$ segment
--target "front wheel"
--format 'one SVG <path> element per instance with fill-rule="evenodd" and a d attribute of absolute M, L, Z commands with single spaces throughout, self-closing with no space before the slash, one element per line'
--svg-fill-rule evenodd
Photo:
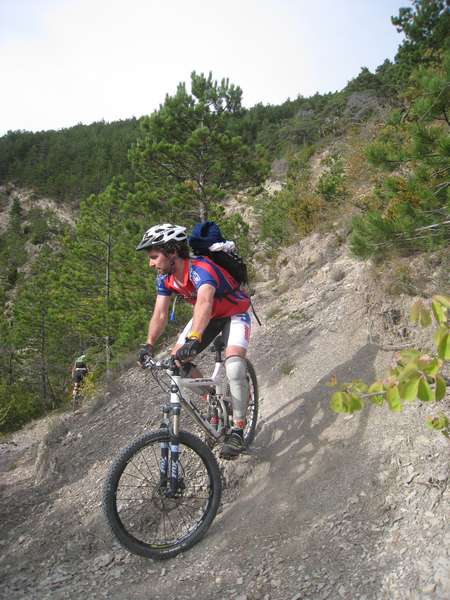
<path fill-rule="evenodd" d="M 217 462 L 210 450 L 195 436 L 187 432 L 180 432 L 178 467 L 179 486 L 175 493 L 167 493 L 167 486 L 162 484 L 160 474 L 161 448 L 170 444 L 170 438 L 166 429 L 151 433 L 146 433 L 124 449 L 113 463 L 106 478 L 103 500 L 103 507 L 106 518 L 114 534 L 122 545 L 134 554 L 156 559 L 170 558 L 191 547 L 205 534 L 216 514 L 221 499 L 221 480 Z"/>

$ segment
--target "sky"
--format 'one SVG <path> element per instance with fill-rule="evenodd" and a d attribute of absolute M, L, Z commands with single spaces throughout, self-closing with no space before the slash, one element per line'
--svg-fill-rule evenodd
<path fill-rule="evenodd" d="M 225 77 L 243 89 L 243 104 L 249 108 L 257 103 L 280 104 L 287 99 L 339 90 L 365 66 L 372 71 L 387 58 L 393 59 L 402 38 L 390 21 L 401 6 L 411 6 L 411 0 L 235 0 L 63 0 L 0 0 L 0 136 L 13 129 L 33 131 L 62 128 L 101 120 L 110 121 L 142 116 L 157 110 L 167 94 L 173 94 L 179 81 L 189 82 L 191 71 L 211 73 L 216 80 Z"/>

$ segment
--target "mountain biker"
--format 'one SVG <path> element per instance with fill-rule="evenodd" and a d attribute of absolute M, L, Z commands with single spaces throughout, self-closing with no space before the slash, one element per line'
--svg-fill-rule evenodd
<path fill-rule="evenodd" d="M 84 378 L 87 374 L 89 370 L 86 363 L 86 355 L 82 354 L 76 359 L 72 369 L 72 376 L 74 383 L 74 393 L 76 393 L 82 382 Z"/>
<path fill-rule="evenodd" d="M 139 361 L 143 365 L 146 359 L 152 356 L 155 343 L 166 327 L 171 294 L 175 293 L 194 306 L 192 318 L 184 328 L 171 352 L 181 364 L 183 377 L 197 377 L 201 376 L 192 359 L 209 345 L 221 331 L 226 344 L 225 355 L 225 369 L 229 381 L 233 410 L 233 426 L 221 450 L 221 458 L 235 458 L 244 448 L 243 430 L 246 424 L 246 414 L 249 391 L 245 358 L 250 336 L 251 322 L 248 312 L 250 301 L 246 293 L 241 290 L 230 274 L 207 257 L 190 257 L 185 227 L 166 223 L 154 226 L 147 230 L 136 250 L 145 250 L 149 258 L 149 266 L 157 271 L 156 287 L 157 295 L 153 312 L 148 328 L 147 343 L 139 354 Z"/>

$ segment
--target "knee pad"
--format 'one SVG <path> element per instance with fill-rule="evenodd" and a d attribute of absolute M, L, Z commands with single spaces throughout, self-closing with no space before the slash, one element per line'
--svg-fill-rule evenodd
<path fill-rule="evenodd" d="M 232 356 L 227 358 L 225 362 L 225 368 L 227 376 L 230 382 L 233 381 L 246 381 L 247 368 L 245 359 L 239 356 Z"/>
<path fill-rule="evenodd" d="M 192 369 L 195 368 L 196 365 L 195 364 L 190 362 L 185 362 L 187 363 L 182 363 L 181 370 L 181 376 L 185 378 L 189 377 L 189 375 Z"/>
<path fill-rule="evenodd" d="M 229 382 L 233 411 L 233 419 L 235 423 L 240 422 L 245 424 L 245 419 L 248 401 L 248 392 L 247 369 L 246 361 L 244 358 L 237 356 L 231 356 L 225 360 L 225 369 Z"/>

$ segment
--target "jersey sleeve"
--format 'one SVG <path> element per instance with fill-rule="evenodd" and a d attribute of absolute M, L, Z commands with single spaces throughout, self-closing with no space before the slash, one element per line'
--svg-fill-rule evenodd
<path fill-rule="evenodd" d="M 203 267 L 199 265 L 192 265 L 190 271 L 190 278 L 196 289 L 198 290 L 202 285 L 207 284 L 212 285 L 216 290 L 218 287 L 220 282 L 218 276 L 214 273 Z"/>
<path fill-rule="evenodd" d="M 172 295 L 172 291 L 166 286 L 166 276 L 164 275 L 159 275 L 156 279 L 156 287 L 157 295 L 168 296 Z"/>

